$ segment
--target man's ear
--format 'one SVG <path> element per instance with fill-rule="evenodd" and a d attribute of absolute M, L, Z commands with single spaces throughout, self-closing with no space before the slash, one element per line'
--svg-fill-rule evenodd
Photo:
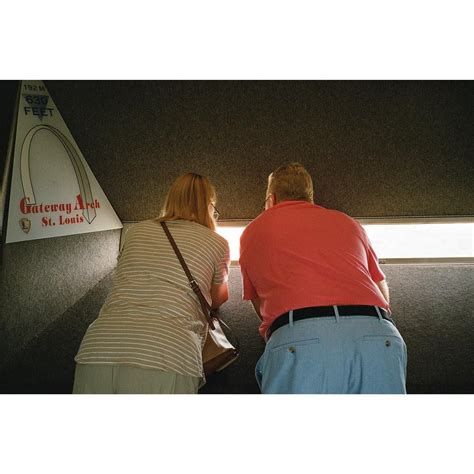
<path fill-rule="evenodd" d="M 269 195 L 267 203 L 267 207 L 270 208 L 274 206 L 277 202 L 276 195 L 273 193 Z"/>

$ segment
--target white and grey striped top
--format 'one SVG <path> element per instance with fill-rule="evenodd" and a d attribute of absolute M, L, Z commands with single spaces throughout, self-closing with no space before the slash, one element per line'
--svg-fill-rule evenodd
<path fill-rule="evenodd" d="M 187 278 L 160 224 L 155 219 L 134 224 L 126 233 L 112 288 L 96 320 L 88 328 L 75 359 L 76 363 L 91 364 L 125 364 L 199 377 L 203 377 L 201 352 L 205 339 L 207 328 L 201 317 L 202 310 L 197 297 L 190 288 Z M 190 221 L 180 220 L 166 222 L 193 276 L 198 283 L 206 299 L 211 303 L 210 290 L 212 284 L 220 284 L 227 281 L 230 260 L 228 243 L 224 238 L 206 227 Z"/>

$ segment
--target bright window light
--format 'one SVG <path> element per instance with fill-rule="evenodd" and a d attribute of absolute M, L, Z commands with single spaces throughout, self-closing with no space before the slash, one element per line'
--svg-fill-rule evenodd
<path fill-rule="evenodd" d="M 244 226 L 217 226 L 217 233 L 224 237 L 229 243 L 230 251 L 230 257 L 232 261 L 239 261 L 240 241 L 240 237 L 242 233 L 245 228 Z"/>
<path fill-rule="evenodd" d="M 451 223 L 449 224 L 370 224 L 364 226 L 375 251 L 381 259 L 398 258 L 447 258 L 474 257 L 474 223 Z"/>
<path fill-rule="evenodd" d="M 474 258 L 474 223 L 433 223 L 415 224 L 408 223 L 404 224 L 363 224 L 374 249 L 380 259 L 419 259 L 442 258 Z M 239 257 L 239 244 L 240 236 L 245 227 L 241 225 L 223 225 L 218 227 L 217 232 L 229 241 L 231 260 L 237 261 Z"/>

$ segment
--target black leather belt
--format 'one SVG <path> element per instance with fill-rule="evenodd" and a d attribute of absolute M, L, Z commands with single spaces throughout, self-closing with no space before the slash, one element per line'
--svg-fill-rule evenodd
<path fill-rule="evenodd" d="M 333 306 L 320 306 L 316 307 L 309 307 L 293 310 L 293 321 L 297 321 L 310 318 L 325 317 L 336 317 L 335 311 Z M 337 306 L 339 316 L 368 316 L 379 317 L 374 306 L 358 305 L 344 305 L 342 306 Z M 273 332 L 285 325 L 289 323 L 289 313 L 287 312 L 277 317 L 271 324 L 266 333 L 266 339 L 268 340 Z M 382 318 L 394 324 L 388 313 L 385 309 L 379 307 Z"/>

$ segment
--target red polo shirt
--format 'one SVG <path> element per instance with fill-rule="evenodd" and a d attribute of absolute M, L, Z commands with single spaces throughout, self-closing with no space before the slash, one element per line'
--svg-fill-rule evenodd
<path fill-rule="evenodd" d="M 303 201 L 283 201 L 261 214 L 247 226 L 240 239 L 240 261 L 243 283 L 243 300 L 259 298 L 261 314 L 263 318 L 259 331 L 262 337 L 275 318 L 292 309 L 316 306 L 341 305 L 377 305 L 389 310 L 388 304 L 375 283 L 385 279 L 365 231 L 359 223 L 342 212 L 328 209 Z"/>

